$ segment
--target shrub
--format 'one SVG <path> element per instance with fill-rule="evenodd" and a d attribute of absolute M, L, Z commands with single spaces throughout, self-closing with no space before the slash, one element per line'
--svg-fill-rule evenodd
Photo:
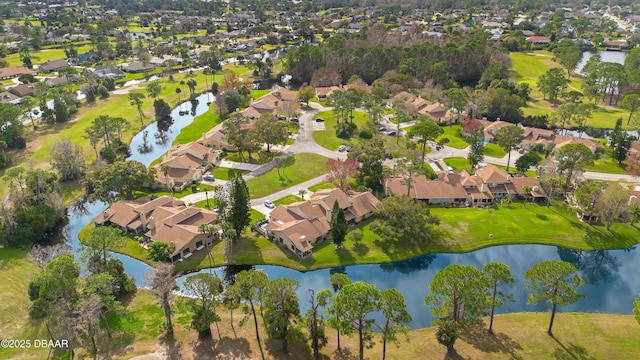
<path fill-rule="evenodd" d="M 361 130 L 360 132 L 359 130 L 358 136 L 363 139 L 372 139 L 373 135 L 370 130 Z"/>

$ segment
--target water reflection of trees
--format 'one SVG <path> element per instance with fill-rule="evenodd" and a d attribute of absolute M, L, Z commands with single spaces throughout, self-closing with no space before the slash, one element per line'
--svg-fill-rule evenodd
<path fill-rule="evenodd" d="M 191 109 L 190 114 L 193 116 L 197 115 L 196 114 L 197 105 L 199 104 L 199 100 L 196 98 L 194 98 L 190 100 L 191 105 Z"/>
<path fill-rule="evenodd" d="M 228 286 L 235 284 L 236 275 L 242 271 L 254 269 L 254 265 L 227 265 L 223 267 L 223 279 L 224 283 Z"/>
<path fill-rule="evenodd" d="M 621 265 L 621 261 L 609 251 L 602 250 L 590 251 L 586 251 L 576 250 L 558 247 L 557 250 L 561 260 L 566 261 L 572 264 L 579 270 L 581 275 L 587 284 L 596 285 L 607 280 L 611 275 L 619 270 Z"/>
<path fill-rule="evenodd" d="M 395 272 L 399 272 L 403 274 L 409 274 L 415 272 L 415 271 L 426 270 L 433 261 L 438 256 L 433 254 L 427 254 L 412 258 L 404 261 L 389 263 L 381 264 L 380 267 L 383 271 L 388 273 Z"/>

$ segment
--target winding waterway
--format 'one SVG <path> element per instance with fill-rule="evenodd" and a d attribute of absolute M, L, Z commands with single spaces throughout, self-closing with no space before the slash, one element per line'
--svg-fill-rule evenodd
<path fill-rule="evenodd" d="M 534 264 L 548 259 L 561 259 L 575 263 L 588 284 L 582 292 L 586 296 L 572 305 L 561 307 L 559 311 L 573 311 L 630 314 L 633 300 L 640 291 L 640 250 L 636 249 L 586 252 L 542 245 L 513 245 L 493 247 L 463 254 L 431 254 L 396 263 L 373 265 L 356 265 L 305 272 L 300 272 L 277 266 L 256 266 L 266 272 L 270 279 L 285 277 L 298 280 L 300 284 L 298 292 L 302 314 L 309 306 L 307 289 L 312 288 L 317 291 L 330 287 L 329 278 L 332 272 L 344 272 L 353 280 L 373 283 L 382 290 L 396 288 L 404 294 L 409 311 L 413 318 L 410 326 L 414 328 L 429 326 L 433 318 L 430 313 L 430 308 L 424 305 L 424 298 L 428 291 L 429 284 L 439 270 L 450 264 L 472 265 L 480 268 L 489 262 L 498 261 L 508 264 L 516 280 L 512 287 L 503 289 L 514 294 L 515 302 L 506 304 L 497 312 L 546 311 L 550 308 L 545 304 L 535 306 L 527 305 L 527 293 L 524 289 L 523 273 Z M 191 113 L 181 116 L 177 114 L 178 108 L 173 110 L 174 122 L 169 131 L 167 144 L 162 147 L 154 145 L 154 151 L 146 154 L 138 154 L 137 146 L 143 139 L 131 143 L 132 158 L 148 165 L 165 151 L 183 127 L 192 122 L 194 117 L 205 112 L 207 98 L 205 94 L 198 97 L 200 101 L 193 116 Z M 79 249 L 78 232 L 96 216 L 108 207 L 103 203 L 89 203 L 84 214 L 70 211 L 68 224 L 64 232 L 75 255 Z M 135 277 L 138 287 L 144 287 L 144 274 L 152 271 L 149 266 L 135 259 L 119 254 L 112 254 L 123 262 L 126 272 Z M 155 123 L 148 126 L 150 135 L 158 129 Z M 215 269 L 216 273 L 222 277 L 222 269 Z"/>

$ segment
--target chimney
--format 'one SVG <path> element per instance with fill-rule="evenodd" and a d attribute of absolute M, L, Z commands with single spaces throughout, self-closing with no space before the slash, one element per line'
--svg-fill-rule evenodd
<path fill-rule="evenodd" d="M 143 231 L 147 230 L 147 218 L 145 213 L 143 212 L 139 212 L 140 220 L 142 224 Z"/>
<path fill-rule="evenodd" d="M 483 192 L 486 192 L 487 188 L 486 190 L 486 183 L 482 182 L 481 191 L 481 192 L 485 193 Z"/>
<path fill-rule="evenodd" d="M 155 218 L 152 216 L 151 216 L 148 218 L 149 222 L 148 228 L 152 230 L 155 228 Z"/>
<path fill-rule="evenodd" d="M 629 198 L 629 206 L 635 206 L 637 202 L 637 196 L 635 195 L 631 195 Z"/>
<path fill-rule="evenodd" d="M 109 216 L 107 211 L 104 211 L 103 213 L 104 219 L 107 219 Z"/>
<path fill-rule="evenodd" d="M 353 195 L 349 195 L 349 202 L 351 206 L 353 203 Z"/>

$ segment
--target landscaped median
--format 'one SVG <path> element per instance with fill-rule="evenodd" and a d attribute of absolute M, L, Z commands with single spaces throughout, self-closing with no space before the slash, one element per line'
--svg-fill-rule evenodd
<path fill-rule="evenodd" d="M 445 253 L 466 252 L 492 246 L 522 244 L 539 244 L 565 247 L 582 250 L 618 249 L 629 248 L 640 241 L 640 230 L 627 224 L 614 224 L 610 233 L 602 226 L 591 226 L 578 220 L 574 211 L 561 202 L 548 208 L 543 205 L 519 202 L 508 205 L 499 205 L 489 209 L 459 208 L 432 208 L 431 213 L 441 219 L 441 239 L 432 242 L 418 243 L 411 241 L 390 244 L 384 242 L 372 231 L 370 226 L 374 220 L 363 223 L 349 230 L 359 229 L 364 238 L 356 245 L 349 234 L 342 248 L 338 249 L 329 241 L 315 244 L 312 257 L 302 260 L 291 252 L 265 238 L 247 231 L 241 240 L 233 244 L 233 259 L 236 264 L 255 265 L 276 265 L 302 271 L 356 264 L 385 263 L 404 260 L 428 253 Z M 176 264 L 176 271 L 187 271 L 224 265 L 224 246 L 220 241 L 212 246 L 212 260 L 207 257 L 205 251 L 198 252 L 182 262 Z M 146 252 L 132 240 L 128 246 L 117 251 L 146 262 Z M 94 225 L 90 224 L 81 231 L 81 238 Z"/>

